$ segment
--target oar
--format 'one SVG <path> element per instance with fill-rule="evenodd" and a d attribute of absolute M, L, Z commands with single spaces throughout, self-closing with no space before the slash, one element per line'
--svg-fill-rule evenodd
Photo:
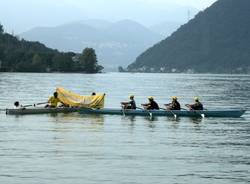
<path fill-rule="evenodd" d="M 20 106 L 20 108 L 22 108 L 34 106 L 35 107 L 37 105 L 47 104 L 49 102 L 40 102 L 42 103 L 31 104 L 33 105 L 28 105 Z M 0 109 L 0 111 L 6 111 L 6 109 Z"/>
<path fill-rule="evenodd" d="M 199 109 L 198 112 L 201 116 L 203 118 L 205 118 L 205 114 L 201 113 Z"/>
<path fill-rule="evenodd" d="M 205 118 L 205 114 L 201 113 L 200 110 L 190 110 L 193 111 L 198 112 L 201 117 L 204 118 Z M 187 109 L 181 108 L 182 109 L 188 111 Z M 187 104 L 186 106 L 188 107 Z"/>
<path fill-rule="evenodd" d="M 36 105 L 41 105 L 49 103 L 47 102 L 43 102 L 35 104 Z"/>
<path fill-rule="evenodd" d="M 149 113 L 150 119 L 154 118 L 153 117 L 153 115 L 149 110 L 138 107 L 135 108 L 145 111 Z"/>
<path fill-rule="evenodd" d="M 47 104 L 49 102 L 40 102 L 42 103 L 38 103 L 30 105 L 25 105 L 21 107 L 29 107 L 34 106 L 34 107 L 38 105 Z"/>
<path fill-rule="evenodd" d="M 171 110 L 170 109 L 158 108 L 165 111 L 168 111 L 172 113 L 175 119 L 177 119 L 177 115 Z"/>
<path fill-rule="evenodd" d="M 122 110 L 123 116 L 125 116 L 125 113 L 124 106 L 121 106 Z"/>
<path fill-rule="evenodd" d="M 193 87 L 191 84 L 191 87 L 197 98 L 199 96 L 197 92 Z M 205 114 L 203 114 L 198 110 L 195 111 L 200 113 L 198 114 L 200 114 L 202 118 L 205 118 Z"/>

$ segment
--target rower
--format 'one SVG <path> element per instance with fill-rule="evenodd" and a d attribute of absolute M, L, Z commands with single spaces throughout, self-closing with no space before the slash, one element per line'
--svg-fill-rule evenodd
<path fill-rule="evenodd" d="M 58 93 L 56 92 L 54 92 L 53 96 L 50 97 L 48 101 L 49 104 L 44 107 L 49 108 L 47 107 L 51 108 L 56 108 L 58 104 L 60 101 L 58 98 Z"/>
<path fill-rule="evenodd" d="M 140 104 L 145 108 L 143 109 L 152 110 L 159 110 L 159 107 L 157 103 L 155 102 L 153 97 L 148 97 L 149 103 L 144 104 Z"/>
<path fill-rule="evenodd" d="M 175 96 L 172 97 L 172 102 L 168 104 L 164 104 L 164 106 L 165 106 L 167 110 L 181 110 L 181 107 L 179 101 L 178 103 L 178 98 Z"/>
<path fill-rule="evenodd" d="M 203 104 L 200 102 L 198 97 L 194 97 L 194 99 L 195 103 L 193 104 L 186 104 L 185 106 L 189 108 L 189 110 L 203 110 Z"/>
<path fill-rule="evenodd" d="M 121 104 L 124 110 L 125 109 L 136 109 L 136 103 L 134 99 L 134 95 L 130 95 L 129 97 L 130 101 L 126 102 L 121 102 Z"/>

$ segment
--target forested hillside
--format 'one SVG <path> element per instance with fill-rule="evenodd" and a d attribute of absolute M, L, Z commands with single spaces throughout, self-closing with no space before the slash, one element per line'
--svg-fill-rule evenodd
<path fill-rule="evenodd" d="M 85 47 L 94 47 L 99 57 L 101 64 L 105 66 L 110 68 L 120 66 L 126 66 L 130 63 L 142 52 L 146 49 L 164 38 L 163 36 L 159 34 L 152 31 L 146 27 L 134 21 L 130 20 L 124 20 L 112 23 L 104 20 L 90 20 L 88 21 L 79 21 L 61 25 L 53 27 L 37 27 L 21 34 L 20 33 L 20 37 L 30 41 L 39 41 L 43 43 L 52 48 L 57 49 L 60 51 L 68 51 L 79 52 Z"/>
<path fill-rule="evenodd" d="M 44 45 L 38 42 L 33 42 L 25 41 L 24 39 L 20 40 L 14 36 L 4 32 L 3 26 L 0 23 L 0 71 L 11 72 L 78 72 L 95 73 L 101 71 L 102 67 L 97 64 L 97 60 L 94 49 L 88 48 L 84 49 L 83 53 L 79 54 L 71 52 L 61 52 L 48 48 Z"/>
<path fill-rule="evenodd" d="M 134 63 L 128 66 L 128 71 L 153 72 L 192 72 L 199 73 L 203 72 L 216 73 L 250 73 L 250 0 L 219 0 L 204 11 L 199 13 L 195 18 L 191 20 L 186 24 L 182 26 L 174 33 L 169 37 L 157 44 L 147 50 L 138 57 Z"/>

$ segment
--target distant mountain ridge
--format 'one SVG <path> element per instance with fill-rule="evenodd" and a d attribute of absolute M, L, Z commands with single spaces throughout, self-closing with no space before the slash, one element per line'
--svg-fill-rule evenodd
<path fill-rule="evenodd" d="M 98 59 L 102 65 L 107 66 L 112 66 L 116 67 L 120 65 L 126 66 L 134 60 L 135 60 L 136 56 L 150 46 L 164 38 L 159 34 L 154 32 L 142 25 L 134 21 L 128 20 L 124 20 L 113 23 L 108 21 L 95 19 L 93 20 L 89 20 L 79 21 L 61 25 L 56 27 L 38 27 L 24 33 L 20 34 L 21 37 L 28 40 L 33 41 L 37 40 L 53 48 L 63 51 L 69 51 L 80 52 L 83 48 L 87 47 L 91 47 L 95 49 L 98 55 Z"/>
<path fill-rule="evenodd" d="M 184 72 L 235 73 L 250 73 L 250 0 L 219 0 L 212 5 L 212 6 L 201 12 L 193 19 L 186 24 L 182 26 L 174 33 L 169 37 L 150 48 L 137 57 L 135 62 L 128 66 L 128 71 L 169 72 Z"/>
<path fill-rule="evenodd" d="M 173 21 L 182 22 L 187 20 L 187 13 L 189 10 L 192 16 L 198 13 L 199 9 L 189 5 L 184 5 L 175 1 L 149 0 L 127 0 L 121 1 L 113 0 L 105 1 L 95 0 L 87 1 L 71 0 L 73 1 L 63 0 L 59 3 L 56 1 L 47 0 L 39 1 L 24 0 L 24 1 L 13 0 L 1 1 L 0 11 L 1 23 L 4 25 L 7 32 L 14 32 L 19 34 L 23 32 L 42 25 L 47 27 L 48 26 L 62 25 L 66 22 L 72 22 L 79 20 L 90 21 L 85 19 L 90 19 L 92 25 L 92 20 L 105 19 L 113 22 L 124 19 L 129 19 L 134 20 L 147 26 L 147 27 L 155 24 L 159 24 L 166 21 Z M 16 13 L 12 16 L 10 16 L 9 10 Z"/>

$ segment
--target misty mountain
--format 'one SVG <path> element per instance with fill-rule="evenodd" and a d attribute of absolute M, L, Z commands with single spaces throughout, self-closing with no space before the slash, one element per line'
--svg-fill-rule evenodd
<path fill-rule="evenodd" d="M 9 0 L 7 1 L 1 1 L 0 14 L 1 24 L 3 24 L 7 32 L 14 32 L 19 34 L 30 29 L 38 26 L 49 27 L 63 24 L 66 22 L 71 22 L 84 19 L 105 19 L 113 22 L 124 19 L 134 20 L 143 24 L 144 25 L 149 26 L 166 21 L 173 21 L 182 22 L 187 20 L 187 12 L 190 11 L 192 18 L 198 12 L 197 8 L 201 9 L 205 6 L 204 3 L 197 1 L 196 5 L 185 2 L 180 3 L 175 1 L 168 0 L 164 1 L 160 0 L 159 1 L 151 0 L 128 0 L 124 1 L 110 0 L 106 1 L 94 0 L 89 1 L 71 0 L 63 0 L 58 3 L 60 1 L 42 0 L 43 1 L 35 0 Z"/>
<path fill-rule="evenodd" d="M 125 66 L 135 60 L 136 56 L 147 48 L 151 46 L 162 39 L 163 37 L 140 24 L 134 21 L 128 20 L 123 20 L 118 22 L 112 23 L 107 21 L 99 20 L 94 19 L 94 20 L 81 21 L 69 23 L 54 27 L 37 27 L 19 35 L 23 38 L 32 41 L 39 41 L 43 43 L 52 48 L 57 49 L 61 51 L 66 51 L 81 52 L 86 47 L 90 47 L 95 49 L 97 53 L 99 62 L 105 66 L 109 66 L 116 67 L 120 65 Z"/>
<path fill-rule="evenodd" d="M 204 11 L 199 13 L 196 17 L 181 27 L 169 37 L 150 48 L 140 55 L 133 64 L 129 65 L 128 68 L 131 71 L 148 71 L 181 72 L 199 72 L 222 73 L 250 73 L 250 0 L 219 0 Z"/>
<path fill-rule="evenodd" d="M 110 27 L 113 23 L 110 21 L 105 20 L 101 19 L 86 19 L 88 20 L 83 20 L 74 22 L 74 23 L 79 24 L 87 25 L 97 29 L 104 29 Z"/>

